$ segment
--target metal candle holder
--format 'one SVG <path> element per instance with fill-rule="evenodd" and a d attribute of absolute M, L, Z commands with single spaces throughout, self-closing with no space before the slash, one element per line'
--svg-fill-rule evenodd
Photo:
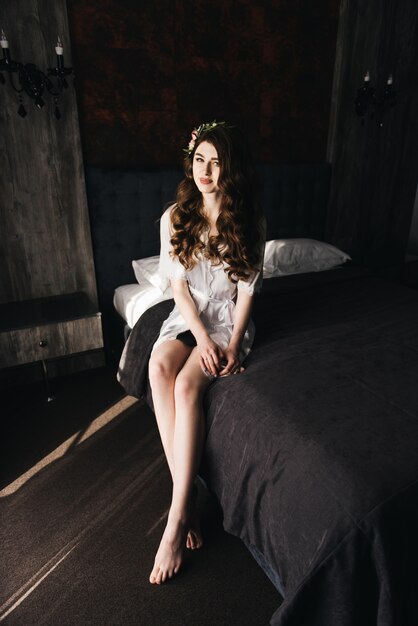
<path fill-rule="evenodd" d="M 5 85 L 6 81 L 2 72 L 5 72 L 9 77 L 9 83 L 17 94 L 19 98 L 19 106 L 17 112 L 21 117 L 25 117 L 27 113 L 23 103 L 23 95 L 24 93 L 31 98 L 38 109 L 41 109 L 45 104 L 43 97 L 45 90 L 54 98 L 54 115 L 58 120 L 62 116 L 58 106 L 58 98 L 64 89 L 68 88 L 68 83 L 66 77 L 74 74 L 73 68 L 64 66 L 63 47 L 59 36 L 55 47 L 57 62 L 56 68 L 47 68 L 46 74 L 33 63 L 23 63 L 11 59 L 7 37 L 2 29 L 0 40 L 1 47 L 3 51 L 3 58 L 0 62 L 0 83 Z M 19 84 L 15 84 L 15 74 L 17 77 Z M 55 77 L 54 81 L 49 77 Z"/>

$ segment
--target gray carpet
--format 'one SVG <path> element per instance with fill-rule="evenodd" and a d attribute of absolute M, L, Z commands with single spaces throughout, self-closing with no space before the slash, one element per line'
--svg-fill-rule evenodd
<path fill-rule="evenodd" d="M 57 626 L 61 625 L 210 626 L 215 625 L 266 626 L 278 603 L 278 593 L 240 541 L 223 531 L 221 513 L 211 496 L 201 488 L 199 498 L 205 544 L 201 550 L 187 553 L 181 572 L 167 584 L 160 586 L 149 585 L 148 578 L 163 529 L 170 497 L 171 483 L 153 414 L 143 403 L 136 403 L 117 414 L 123 394 L 112 373 L 105 369 L 71 377 L 55 386 L 56 400 L 47 406 L 39 388 L 13 395 L 8 404 L 3 488 L 67 440 L 61 456 L 41 469 L 11 494 L 0 499 L 2 561 L 1 582 L 1 614 L 4 624 Z M 117 415 L 83 442 L 90 426 L 102 412 Z"/>

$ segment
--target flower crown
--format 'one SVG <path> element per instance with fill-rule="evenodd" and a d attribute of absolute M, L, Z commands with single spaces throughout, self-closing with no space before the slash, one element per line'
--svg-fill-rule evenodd
<path fill-rule="evenodd" d="M 203 123 L 198 127 L 194 129 L 191 134 L 191 138 L 187 147 L 183 148 L 183 152 L 188 156 L 190 156 L 195 146 L 196 142 L 202 134 L 218 126 L 225 128 L 234 128 L 229 125 L 224 121 L 218 122 L 215 119 L 212 123 Z"/>

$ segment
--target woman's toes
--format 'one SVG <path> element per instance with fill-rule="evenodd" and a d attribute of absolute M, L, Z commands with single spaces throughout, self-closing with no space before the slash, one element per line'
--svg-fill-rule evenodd
<path fill-rule="evenodd" d="M 187 538 L 187 542 L 186 544 L 187 548 L 191 549 L 195 549 L 198 545 L 197 536 L 195 531 L 193 530 L 189 530 Z"/>
<path fill-rule="evenodd" d="M 157 579 L 158 570 L 159 568 L 154 567 L 154 568 L 151 573 L 149 579 L 150 583 L 155 584 Z"/>
<path fill-rule="evenodd" d="M 182 562 L 184 550 L 184 546 L 186 542 L 186 529 L 185 522 L 181 520 L 178 522 L 168 522 L 159 546 L 152 571 L 149 579 L 151 583 L 162 584 L 172 577 L 179 569 Z"/>

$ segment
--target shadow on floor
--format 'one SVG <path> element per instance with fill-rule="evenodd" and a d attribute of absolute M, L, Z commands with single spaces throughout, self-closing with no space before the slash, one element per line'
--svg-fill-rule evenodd
<path fill-rule="evenodd" d="M 1 597 L 3 624 L 120 626 L 207 626 L 218 625 L 265 626 L 280 603 L 280 596 L 241 542 L 223 530 L 221 512 L 213 498 L 200 486 L 198 500 L 205 543 L 200 551 L 187 551 L 181 572 L 170 582 L 161 586 L 150 585 L 148 578 L 164 527 L 171 494 L 171 481 L 153 414 L 145 404 L 137 402 L 122 412 L 87 439 L 74 446 L 64 455 L 42 469 L 13 494 L 0 500 L 2 560 L 3 568 Z M 34 401 L 32 412 L 30 397 L 16 401 L 14 406 L 20 406 L 19 419 L 9 431 L 14 437 L 14 450 L 19 452 L 19 460 L 11 464 L 10 476 L 28 463 L 24 453 L 33 445 L 32 458 L 37 458 L 57 442 L 87 425 L 112 402 L 120 400 L 120 389 L 111 383 L 109 372 L 103 371 L 60 382 L 57 404 L 53 407 Z M 17 423 L 28 425 L 31 435 L 21 435 Z"/>

